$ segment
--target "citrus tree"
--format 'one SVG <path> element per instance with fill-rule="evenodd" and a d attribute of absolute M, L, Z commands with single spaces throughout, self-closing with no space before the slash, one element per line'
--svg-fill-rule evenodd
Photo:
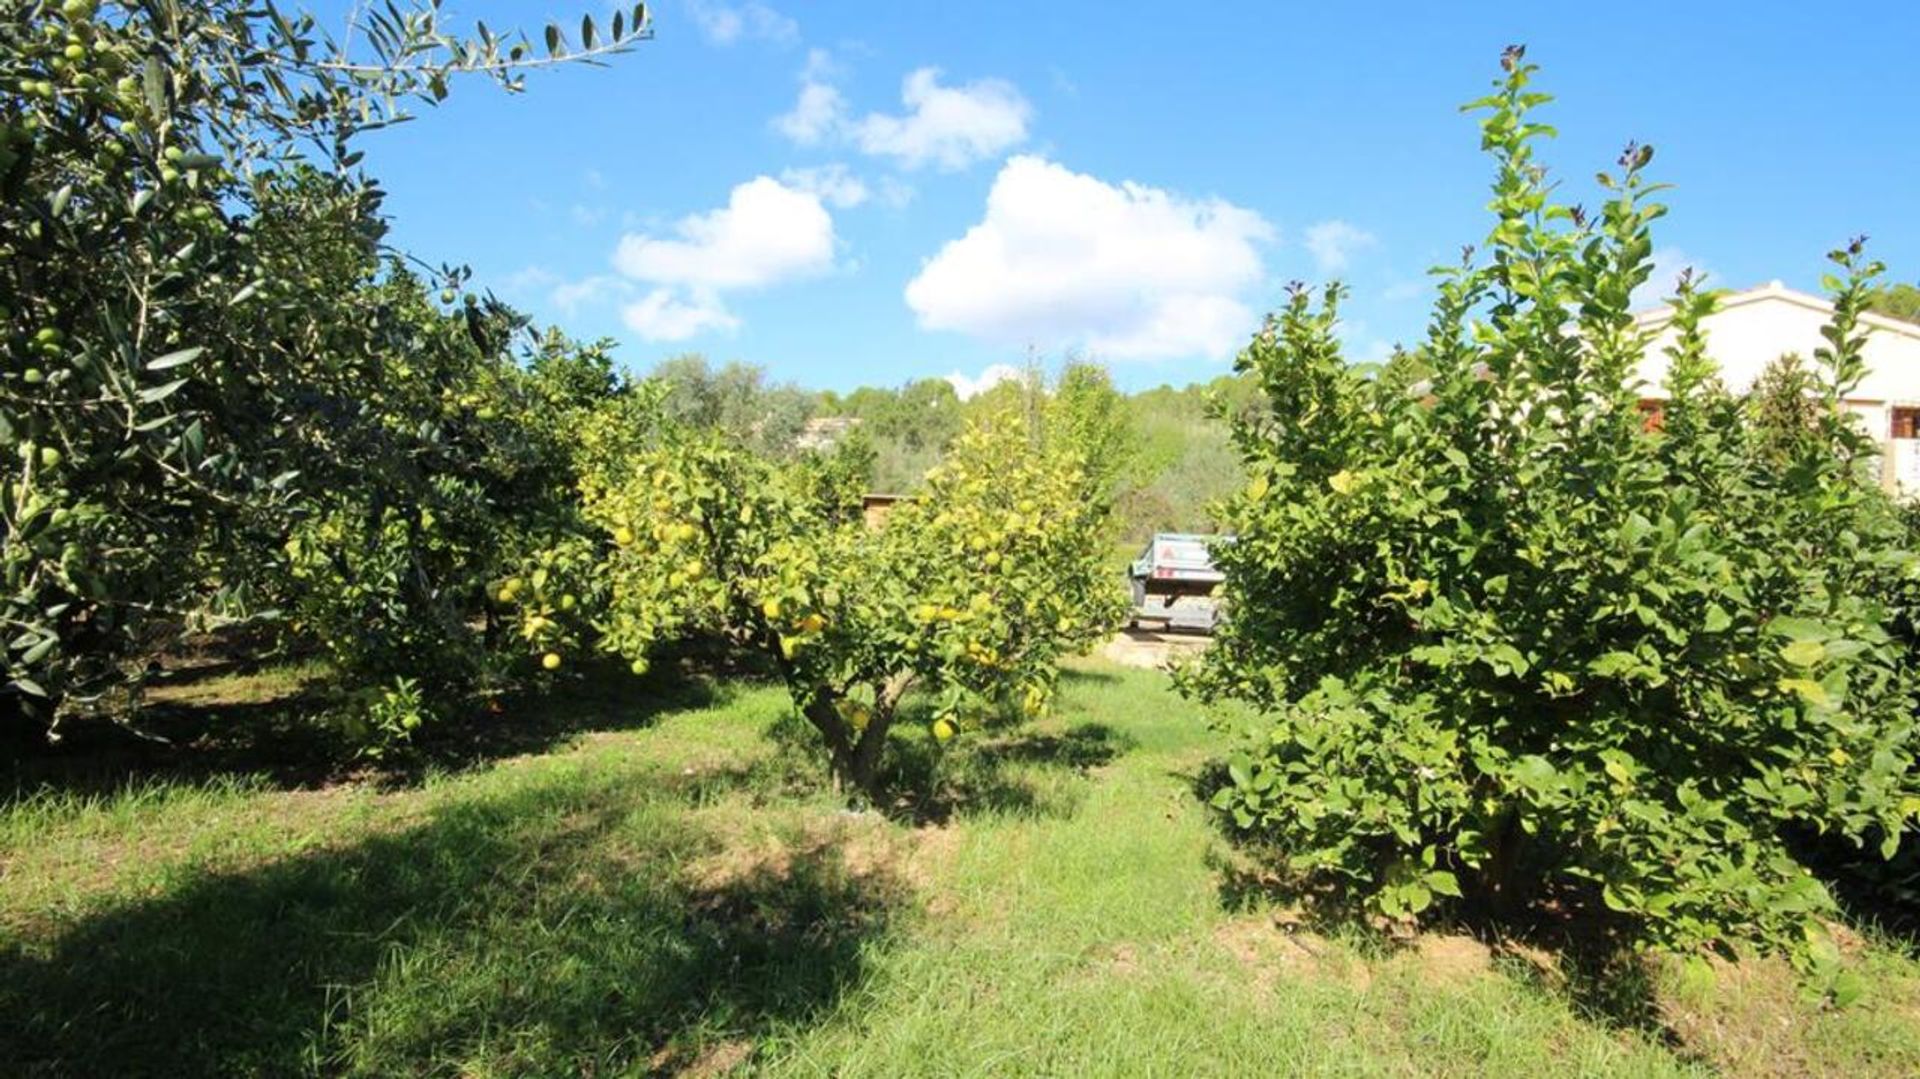
<path fill-rule="evenodd" d="M 1689 947 L 1750 938 L 1806 958 L 1831 954 L 1816 916 L 1832 910 L 1828 892 L 1791 857 L 1782 834 L 1801 827 L 1888 851 L 1920 804 L 1915 778 L 1914 672 L 1887 629 L 1887 603 L 1914 566 L 1872 470 L 1873 443 L 1842 405 L 1862 377 L 1860 312 L 1877 269 L 1855 244 L 1834 253 L 1833 318 L 1809 367 L 1814 405 L 1786 438 L 1718 384 L 1699 325 L 1715 298 L 1686 279 L 1673 301 L 1676 335 L 1658 423 L 1642 414 L 1636 369 L 1652 341 L 1629 307 L 1652 273 L 1650 147 L 1628 146 L 1596 212 L 1556 203 L 1533 148 L 1551 130 L 1535 119 L 1534 69 L 1511 49 L 1495 94 L 1479 102 L 1483 143 L 1496 160 L 1495 222 L 1483 251 L 1445 273 L 1426 340 L 1388 379 L 1345 364 L 1336 332 L 1339 289 L 1299 290 L 1239 358 L 1271 406 L 1235 431 L 1251 480 L 1224 509 L 1239 539 L 1218 549 L 1235 618 L 1187 686 L 1202 695 L 1251 701 L 1261 714 L 1214 802 L 1241 827 L 1274 839 L 1297 871 L 1341 885 L 1386 915 L 1406 918 L 1459 899 L 1498 912 L 1546 896 L 1605 903 L 1662 946 Z"/>
<path fill-rule="evenodd" d="M 719 632 L 772 658 L 799 711 L 823 738 L 837 781 L 862 798 L 878 796 L 882 753 L 905 692 L 916 687 L 935 702 L 931 732 L 940 742 L 998 719 L 1044 711 L 1055 688 L 1058 660 L 1109 633 L 1121 610 L 1118 586 L 1104 570 L 1106 505 L 1056 399 L 1034 394 L 1033 409 L 1010 407 L 982 416 L 958 437 L 945 460 L 928 473 L 921 495 L 872 526 L 863 518 L 860 495 L 872 453 L 843 448 L 784 462 L 748 451 L 711 431 L 683 430 L 584 485 L 587 510 L 614 542 L 604 569 L 611 583 L 603 644 L 644 668 L 649 651 L 660 639 L 692 631 Z"/>
<path fill-rule="evenodd" d="M 134 683 L 132 662 L 187 627 L 262 615 L 321 571 L 304 554 L 336 536 L 346 552 L 370 536 L 412 540 L 426 527 L 425 516 L 399 507 L 420 485 L 378 490 L 396 461 L 422 477 L 460 449 L 458 424 L 483 420 L 462 395 L 485 395 L 504 338 L 502 313 L 459 294 L 463 272 L 445 268 L 422 280 L 396 272 L 385 246 L 379 187 L 359 170 L 358 135 L 404 118 L 409 102 L 438 101 L 460 74 L 484 75 L 516 89 L 526 67 L 618 51 L 644 31 L 645 10 L 619 16 L 606 31 L 585 22 L 577 51 L 552 27 L 542 47 L 518 35 L 448 33 L 438 4 L 427 0 L 365 8 L 337 40 L 308 16 L 262 0 L 123 2 L 11 0 L 0 23 L 0 438 L 8 447 L 0 489 L 0 617 L 4 619 L 5 707 L 44 722 Z M 365 580 L 406 575 L 390 552 L 338 575 Z M 447 505 L 474 497 L 463 478 L 435 494 Z M 435 557 L 462 558 L 467 538 L 447 537 Z"/>

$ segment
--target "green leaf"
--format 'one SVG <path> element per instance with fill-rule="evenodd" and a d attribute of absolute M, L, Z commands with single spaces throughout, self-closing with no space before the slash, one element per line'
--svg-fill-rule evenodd
<path fill-rule="evenodd" d="M 197 346 L 168 353 L 146 363 L 146 369 L 150 371 L 163 371 L 192 362 L 205 352 L 204 347 Z"/>
<path fill-rule="evenodd" d="M 1634 779 L 1633 771 L 1622 761 L 1616 757 L 1610 756 L 1604 761 L 1603 769 L 1609 777 L 1622 784 L 1630 784 Z"/>
<path fill-rule="evenodd" d="M 1866 993 L 1868 986 L 1864 978 L 1854 970 L 1841 970 L 1834 977 L 1829 990 L 1834 1007 L 1847 1008 L 1858 1002 Z"/>
<path fill-rule="evenodd" d="M 1795 694 L 1808 705 L 1823 707 L 1830 705 L 1831 700 L 1826 690 L 1819 682 L 1802 678 L 1781 678 L 1778 683 L 1779 688 L 1783 691 Z"/>
<path fill-rule="evenodd" d="M 1783 616 L 1772 619 L 1767 625 L 1768 632 L 1795 640 L 1809 640 L 1822 641 L 1833 635 L 1827 625 L 1821 621 L 1793 616 Z"/>
<path fill-rule="evenodd" d="M 163 400 L 176 392 L 191 380 L 186 378 L 182 378 L 162 385 L 141 390 L 137 395 L 139 400 L 144 403 L 151 403 Z"/>
<path fill-rule="evenodd" d="M 1463 894 L 1455 874 L 1447 870 L 1432 870 L 1424 876 L 1425 886 L 1437 894 L 1458 898 Z"/>
<path fill-rule="evenodd" d="M 1603 901 L 1608 908 L 1620 913 L 1634 913 L 1639 910 L 1638 895 L 1630 885 L 1622 885 L 1617 888 L 1613 882 L 1603 883 L 1602 894 Z"/>
<path fill-rule="evenodd" d="M 1640 659 L 1632 653 L 1617 651 L 1608 651 L 1589 663 L 1588 668 L 1591 673 L 1604 677 L 1616 676 L 1640 667 Z"/>
<path fill-rule="evenodd" d="M 1229 764 L 1229 775 L 1236 786 L 1248 786 L 1251 782 L 1250 762 L 1242 755 L 1237 755 Z"/>
<path fill-rule="evenodd" d="M 1814 666 L 1827 656 L 1825 647 L 1820 641 L 1807 639 L 1797 639 L 1785 646 L 1781 651 L 1782 658 L 1791 665 L 1804 668 Z"/>
<path fill-rule="evenodd" d="M 1489 648 L 1486 662 L 1498 673 L 1524 674 L 1530 665 L 1525 656 L 1510 644 L 1502 643 Z"/>
<path fill-rule="evenodd" d="M 21 663 L 31 665 L 37 663 L 48 655 L 58 643 L 58 637 L 49 634 L 20 656 Z"/>

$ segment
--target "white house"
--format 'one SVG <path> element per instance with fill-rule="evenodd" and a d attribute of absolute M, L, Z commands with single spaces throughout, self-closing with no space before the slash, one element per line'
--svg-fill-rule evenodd
<path fill-rule="evenodd" d="M 1831 317 L 1831 305 L 1820 297 L 1792 290 L 1776 280 L 1764 286 L 1723 296 L 1716 311 L 1702 321 L 1709 354 L 1719 364 L 1721 380 L 1735 393 L 1748 389 L 1768 364 L 1784 353 L 1797 353 L 1811 365 L 1815 351 L 1826 344 L 1819 332 Z M 1920 325 L 1866 313 L 1861 320 L 1868 332 L 1863 350 L 1868 372 L 1846 403 L 1885 447 L 1882 476 L 1889 485 L 1905 495 L 1920 495 Z M 1637 315 L 1641 327 L 1658 332 L 1639 369 L 1651 405 L 1660 400 L 1669 362 L 1666 350 L 1673 342 L 1670 307 Z"/>

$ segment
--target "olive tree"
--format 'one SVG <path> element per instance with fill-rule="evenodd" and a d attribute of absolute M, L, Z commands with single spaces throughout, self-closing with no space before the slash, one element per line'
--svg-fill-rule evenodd
<path fill-rule="evenodd" d="M 0 30 L 0 437 L 10 450 L 0 484 L 0 602 L 8 706 L 46 720 L 130 684 L 126 661 L 183 627 L 263 614 L 288 575 L 284 541 L 327 534 L 341 499 L 391 503 L 369 490 L 397 453 L 423 468 L 449 445 L 447 428 L 412 407 L 473 373 L 473 354 L 499 355 L 504 316 L 482 302 L 457 303 L 463 272 L 444 268 L 419 281 L 391 272 L 377 185 L 359 170 L 358 135 L 405 119 L 409 102 L 439 101 L 457 75 L 482 75 L 517 89 L 526 68 L 620 51 L 645 32 L 645 9 L 617 16 L 607 29 L 583 22 L 577 51 L 554 26 L 541 44 L 479 26 L 467 37 L 450 33 L 434 0 L 367 7 L 339 39 L 271 0 L 9 1 Z M 413 370 L 414 345 L 444 345 L 454 333 L 468 340 Z M 357 456 L 368 445 L 393 451 L 370 459 Z"/>

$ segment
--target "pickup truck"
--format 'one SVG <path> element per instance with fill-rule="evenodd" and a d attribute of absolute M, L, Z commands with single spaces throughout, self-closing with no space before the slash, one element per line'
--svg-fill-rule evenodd
<path fill-rule="evenodd" d="M 1224 578 L 1211 559 L 1210 546 L 1226 540 L 1219 536 L 1176 533 L 1158 533 L 1128 569 L 1133 600 L 1129 624 L 1136 627 L 1143 621 L 1157 621 L 1169 629 L 1188 629 L 1212 632 L 1223 616 L 1221 602 L 1214 594 Z"/>

